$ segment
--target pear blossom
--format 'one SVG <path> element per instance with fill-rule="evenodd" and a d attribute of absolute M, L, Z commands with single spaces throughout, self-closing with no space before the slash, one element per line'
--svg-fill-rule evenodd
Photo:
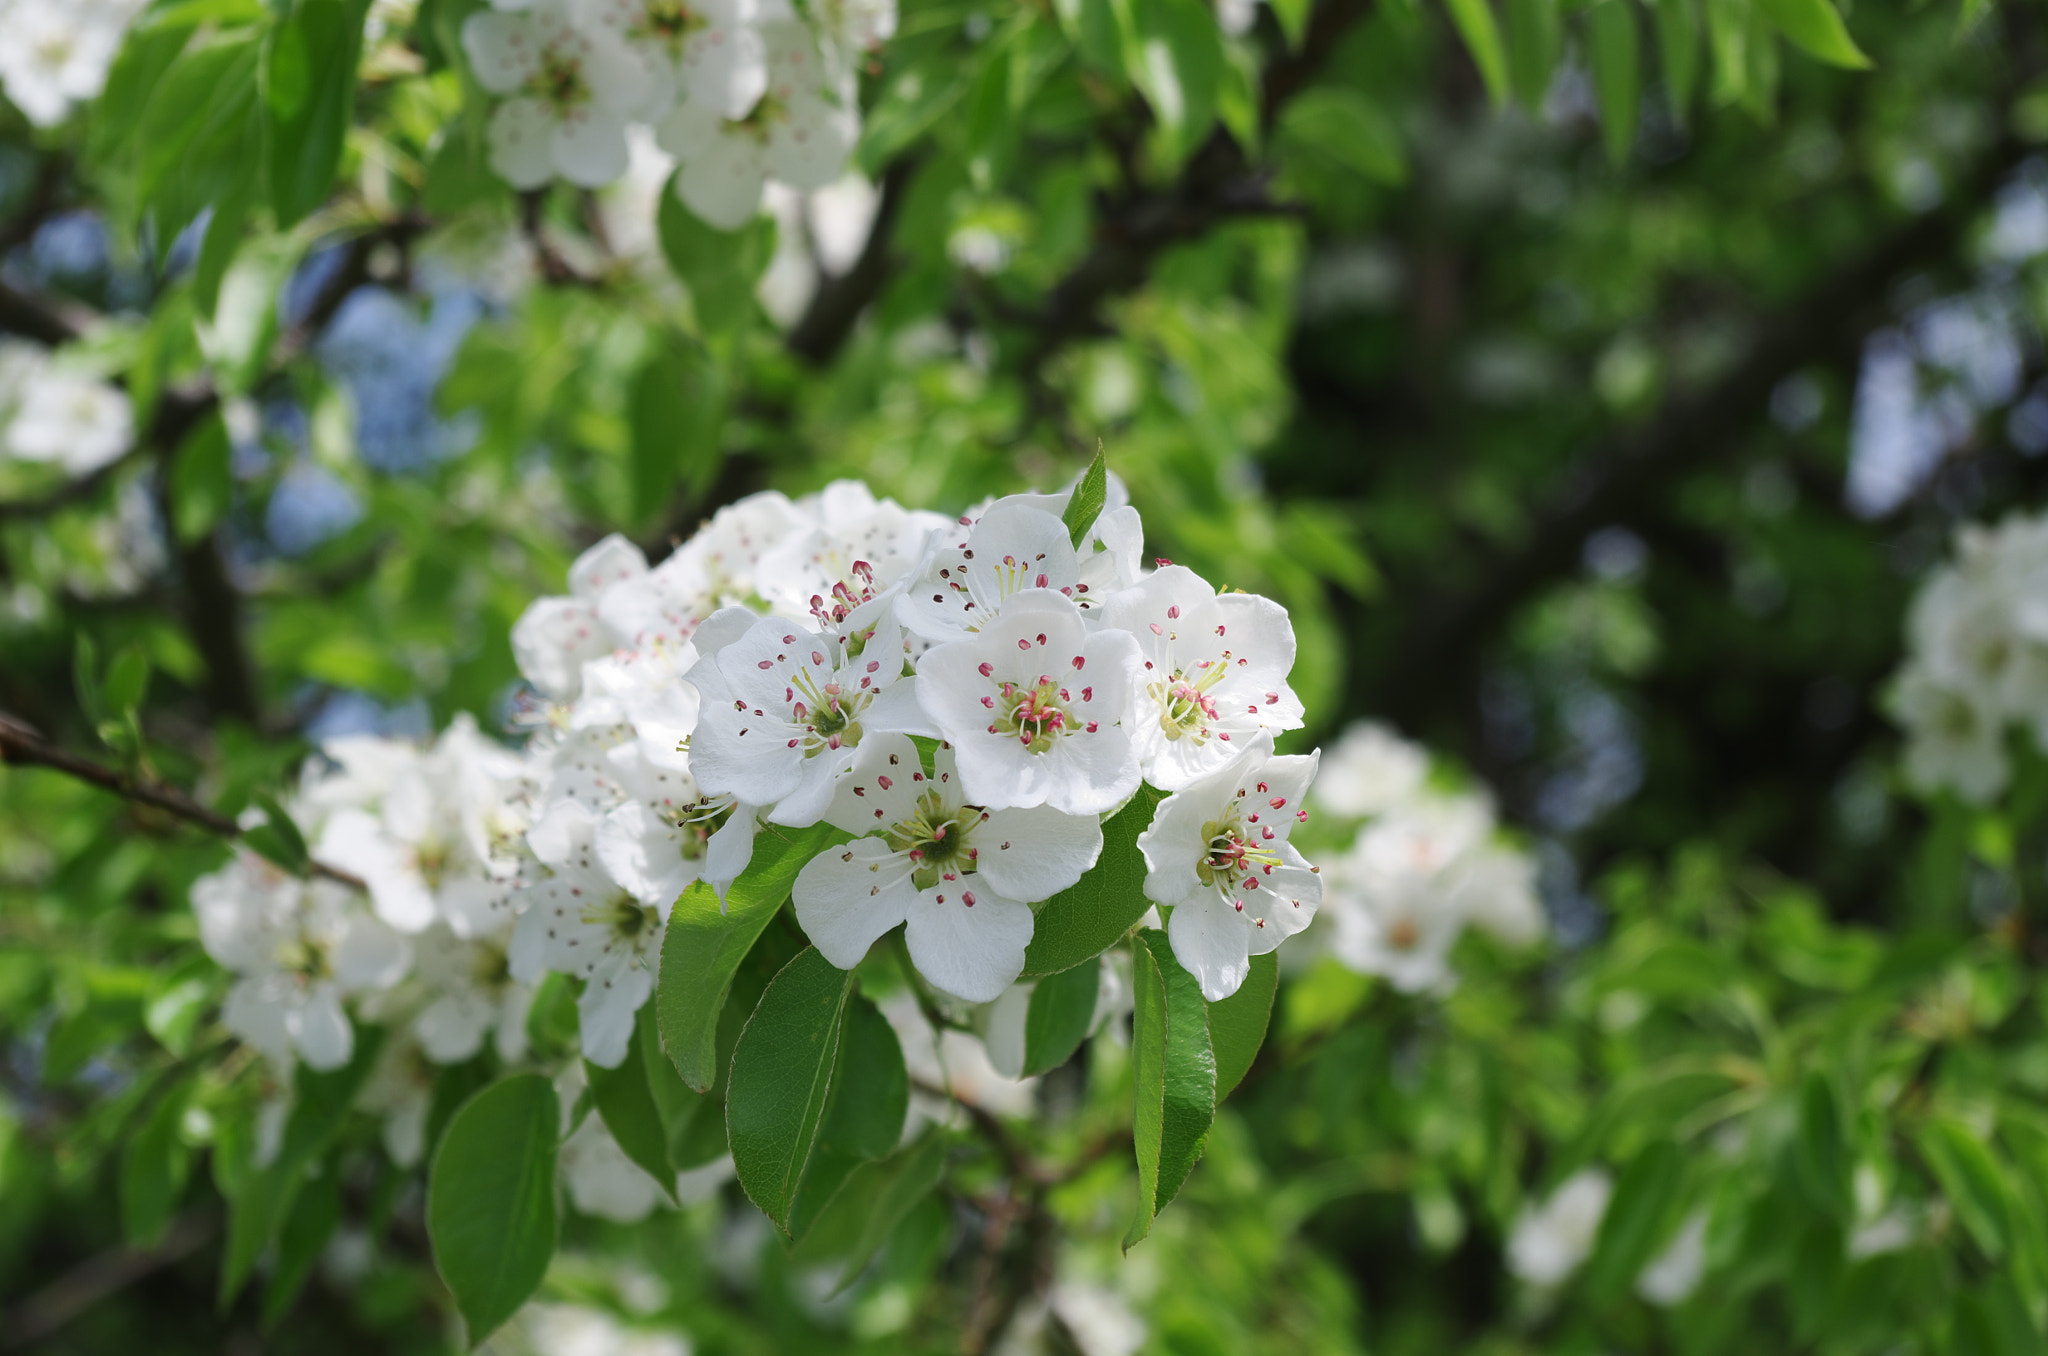
<path fill-rule="evenodd" d="M 1613 1189 L 1612 1177 L 1603 1169 L 1591 1166 L 1570 1176 L 1543 1202 L 1526 1208 L 1513 1226 L 1508 1241 L 1508 1266 L 1518 1278 L 1541 1289 L 1555 1288 L 1569 1278 L 1590 1256 Z"/>
<path fill-rule="evenodd" d="M 906 627 L 933 643 L 956 639 L 980 629 L 1001 614 L 1007 599 L 1023 591 L 1050 589 L 1065 595 L 1092 618 L 1115 593 L 1135 583 L 1142 532 L 1136 528 L 1136 511 L 1126 508 L 1105 511 L 1077 549 L 1052 500 L 1044 496 L 1014 496 L 993 503 L 980 514 L 964 516 L 956 526 L 933 535 L 925 558 L 896 607 Z"/>
<path fill-rule="evenodd" d="M 85 475 L 118 459 L 134 446 L 135 432 L 131 403 L 124 392 L 89 375 L 56 362 L 31 344 L 9 343 L 0 359 L 6 370 L 0 377 L 0 451 L 20 461 L 55 465 L 71 475 Z"/>
<path fill-rule="evenodd" d="M 524 767 L 519 757 L 485 739 L 465 713 L 424 753 L 398 741 L 357 738 L 334 741 L 327 750 L 346 770 L 345 786 L 364 799 L 352 804 L 316 782 L 308 791 L 308 800 L 335 806 L 319 837 L 318 856 L 365 878 L 378 916 L 401 931 L 418 932 L 443 919 L 466 937 L 490 930 L 501 918 L 506 887 L 516 866 L 511 848 L 526 826 Z"/>
<path fill-rule="evenodd" d="M 648 573 L 645 557 L 629 542 L 614 533 L 579 556 L 569 569 L 570 595 L 541 597 L 527 607 L 512 632 L 514 655 L 523 676 L 544 695 L 559 700 L 573 699 L 580 692 L 584 665 L 608 655 L 618 646 L 617 636 L 598 617 L 599 600 L 609 589 Z"/>
<path fill-rule="evenodd" d="M 244 848 L 226 866 L 193 882 L 190 898 L 207 955 L 237 977 L 223 1005 L 222 1022 L 231 1032 L 277 1062 L 289 1063 L 295 1051 L 312 1069 L 327 1070 L 344 1066 L 353 1054 L 353 1029 L 343 1003 L 349 996 L 390 987 L 401 979 L 410 960 L 406 939 L 367 910 L 359 894 L 325 878 L 305 881 L 289 875 Z"/>
<path fill-rule="evenodd" d="M 1701 1209 L 1690 1214 L 1670 1241 L 1641 1271 L 1636 1282 L 1637 1293 L 1648 1302 L 1664 1308 L 1684 1303 L 1696 1290 L 1705 1272 L 1708 1215 Z"/>
<path fill-rule="evenodd" d="M 1034 925 L 1030 906 L 1076 883 L 1098 858 L 1103 840 L 1098 820 L 1045 807 L 989 810 L 965 800 L 952 748 L 939 745 L 929 778 L 922 770 L 916 746 L 904 735 L 876 735 L 866 740 L 851 774 L 838 785 L 824 819 L 857 837 L 852 843 L 820 853 L 798 874 L 793 893 L 797 921 L 828 961 L 851 970 L 880 936 L 907 921 L 905 940 L 917 970 L 937 988 L 969 1002 L 995 1001 L 1020 972 Z"/>
<path fill-rule="evenodd" d="M 413 973 L 411 985 L 419 991 L 417 1012 L 410 1017 L 409 1031 L 425 1058 L 435 1064 L 461 1063 L 478 1054 L 488 1036 L 500 1060 L 511 1064 L 525 1057 L 528 1044 L 526 1024 L 533 997 L 533 988 L 510 975 L 509 953 L 510 919 L 501 937 L 468 939 L 441 925 L 413 938 Z"/>
<path fill-rule="evenodd" d="M 822 634 L 781 618 L 765 618 L 698 664 L 688 677 L 701 695 L 702 710 L 689 752 L 693 774 L 707 793 L 731 795 L 745 804 L 767 806 L 769 822 L 802 827 L 823 816 L 839 779 L 850 769 L 862 739 L 880 732 L 926 732 L 927 725 L 911 683 L 903 682 L 903 642 L 893 618 L 883 617 L 861 634 Z"/>
<path fill-rule="evenodd" d="M 933 647 L 919 661 L 916 682 L 918 701 L 956 753 L 967 800 L 991 809 L 1046 805 L 1069 814 L 1089 815 L 1112 811 L 1136 792 L 1141 778 L 1138 755 L 1124 726 L 1140 656 L 1135 639 L 1119 631 L 1090 631 L 1076 602 L 1060 592 L 1034 588 L 1009 596 L 1001 615 L 972 636 Z"/>
<path fill-rule="evenodd" d="M 101 93 L 127 27 L 143 6 L 143 0 L 14 0 L 0 7 L 8 39 L 0 44 L 0 90 L 38 128 L 60 124 L 75 105 L 92 100 Z"/>
<path fill-rule="evenodd" d="M 603 872 L 596 851 L 597 818 L 580 803 L 565 801 L 552 806 L 528 833 L 528 844 L 547 872 L 521 890 L 523 909 L 509 949 L 511 976 L 531 985 L 550 969 L 579 977 L 587 982 L 578 1003 L 584 1056 L 599 1067 L 617 1067 L 627 1054 L 637 1011 L 650 994 L 671 903 L 645 905 Z"/>
<path fill-rule="evenodd" d="M 1382 723 L 1362 720 L 1349 726 L 1339 740 L 1325 751 L 1314 793 L 1320 808 L 1343 818 L 1360 818 L 1388 812 L 1420 794 L 1429 776 L 1429 755 L 1425 749 L 1406 740 Z"/>
<path fill-rule="evenodd" d="M 655 633 L 695 639 L 702 653 L 704 638 L 692 636 L 697 624 L 721 609 L 754 598 L 763 582 L 759 565 L 766 554 L 809 525 L 809 519 L 785 495 L 767 490 L 722 508 L 697 533 L 651 571 L 606 588 L 596 610 L 621 643 L 637 645 Z"/>
<path fill-rule="evenodd" d="M 1133 587 L 1112 596 L 1103 607 L 1104 625 L 1136 636 L 1143 656 L 1129 727 L 1147 781 L 1165 790 L 1180 790 L 1232 760 L 1239 745 L 1260 730 L 1275 733 L 1301 727 L 1304 708 L 1286 681 L 1295 657 L 1295 638 L 1284 607 L 1256 595 L 1217 592 L 1190 569 L 1169 564 Z"/>
<path fill-rule="evenodd" d="M 360 1109 L 382 1119 L 381 1138 L 392 1163 L 404 1170 L 419 1166 L 425 1155 L 426 1126 L 431 1109 L 437 1072 L 416 1043 L 401 1036 L 387 1037 L 355 1102 Z"/>
<path fill-rule="evenodd" d="M 625 47 L 640 53 L 652 77 L 642 113 L 658 119 L 680 99 L 722 118 L 744 118 L 760 99 L 768 85 L 767 53 L 756 24 L 756 6 L 752 0 L 589 0 L 590 19 Z"/>
<path fill-rule="evenodd" d="M 2048 752 L 2048 594 L 2048 514 L 2012 517 L 1994 527 L 1968 525 L 1958 532 L 1953 559 L 1935 570 L 1914 600 L 1906 626 L 1907 658 L 1890 692 L 1890 712 L 1908 733 L 1904 762 L 1907 781 L 1925 793 L 1949 790 L 1980 805 L 2001 795 L 2011 776 L 2006 731 L 2015 724 L 2030 732 L 2038 748 Z"/>
<path fill-rule="evenodd" d="M 588 1114 L 561 1145 L 559 1162 L 570 1200 L 579 1213 L 622 1223 L 637 1223 L 667 1201 L 659 1184 L 621 1150 L 598 1114 Z"/>
<path fill-rule="evenodd" d="M 1293 828 L 1307 817 L 1301 803 L 1315 775 L 1318 755 L 1273 756 L 1271 736 L 1262 731 L 1229 763 L 1162 801 L 1137 844 L 1146 864 L 1145 896 L 1173 910 L 1166 927 L 1176 959 L 1199 980 L 1205 998 L 1215 1002 L 1236 992 L 1249 972 L 1249 956 L 1275 951 L 1284 940 L 1307 927 L 1322 899 L 1323 885 L 1316 871 L 1288 841 Z"/>
<path fill-rule="evenodd" d="M 1355 971 L 1382 976 L 1404 993 L 1442 989 L 1450 981 L 1449 951 L 1468 919 L 1455 894 L 1455 873 L 1467 855 L 1481 849 L 1491 830 L 1490 814 L 1476 798 L 1433 797 L 1399 808 L 1364 828 L 1350 851 L 1331 862 L 1327 885 L 1332 925 L 1331 945 L 1338 958 Z"/>
<path fill-rule="evenodd" d="M 644 59 L 602 24 L 577 24 L 570 0 L 534 0 L 521 13 L 483 12 L 471 15 L 463 24 L 462 41 L 478 82 L 491 93 L 509 97 L 494 110 L 487 135 L 492 168 L 516 188 L 538 188 L 557 175 L 582 187 L 598 187 L 617 179 L 627 169 L 626 125 L 647 100 L 654 82 Z"/>
<path fill-rule="evenodd" d="M 685 100 L 656 127 L 657 143 L 683 163 L 675 185 L 680 200 L 706 222 L 725 231 L 740 228 L 758 212 L 769 176 L 796 189 L 819 189 L 833 182 L 844 170 L 859 136 L 859 120 L 849 83 L 831 67 L 811 30 L 801 22 L 781 21 L 762 26 L 768 75 L 767 90 L 748 113 L 736 118 Z"/>

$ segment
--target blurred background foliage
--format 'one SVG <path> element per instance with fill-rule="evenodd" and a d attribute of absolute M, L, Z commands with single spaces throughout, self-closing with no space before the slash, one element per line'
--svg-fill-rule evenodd
<path fill-rule="evenodd" d="M 291 219 L 248 191 L 233 122 L 275 7 L 158 3 L 96 103 L 53 130 L 0 111 L 0 329 L 68 352 L 135 402 L 135 449 L 80 479 L 0 464 L 0 708 L 66 744 L 188 788 L 232 815 L 326 734 L 428 732 L 462 710 L 504 730 L 516 681 L 508 629 L 581 548 L 616 528 L 656 551 L 741 494 L 858 477 L 908 504 L 946 508 L 1067 478 L 1101 445 L 1152 529 L 1147 551 L 1289 606 L 1310 747 L 1361 715 L 1391 722 L 1486 784 L 1540 861 L 1553 943 L 1532 960 L 1464 941 L 1455 993 L 1409 998 L 1321 960 L 1287 979 L 1268 1046 L 1155 1237 L 1119 1258 L 1132 1174 L 1114 1153 L 1046 1192 L 1033 1229 L 983 1248 L 985 1201 L 935 1197 L 843 1297 L 718 1199 L 631 1229 L 575 1220 L 548 1294 L 617 1313 L 619 1351 L 678 1332 L 698 1351 L 1117 1350 L 1073 1296 L 1114 1290 L 1156 1352 L 2038 1352 L 2048 1285 L 2048 1035 L 2040 909 L 2048 891 L 2048 767 L 2031 751 L 2012 795 L 1987 810 L 1905 793 L 1882 703 L 1912 589 L 1959 523 L 2047 501 L 2048 49 L 2033 5 L 1860 3 L 1831 64 L 1789 1 L 1289 0 L 1217 20 L 1195 0 L 1158 0 L 1152 64 L 1119 44 L 1120 3 L 904 0 L 898 34 L 865 69 L 857 209 L 795 197 L 733 235 L 690 218 L 645 153 L 619 187 L 513 195 L 481 166 L 478 99 L 453 43 L 467 0 L 375 5 L 334 188 Z M 344 1232 L 288 1311 L 212 1305 L 238 1085 L 207 1063 L 219 990 L 182 899 L 222 850 L 158 813 L 42 771 L 0 769 L 0 1345 L 65 1351 L 444 1350 L 451 1339 L 417 1217 L 370 1169 L 341 1183 Z M 1500 1260 L 1517 1212 L 1589 1163 L 1618 1174 L 1611 1222 L 1583 1275 L 1548 1298 L 1516 1283 Z M 1044 1086 L 1046 1142 L 1082 1145 L 1119 1114 L 1120 1052 L 1102 1042 Z M 146 653 L 153 674 L 135 731 L 97 729 L 73 677 L 81 637 L 101 656 Z M 1677 1309 L 1635 1298 L 1634 1268 L 1700 1210 L 1709 1279 Z M 147 79 L 204 25 L 218 80 L 158 105 Z M 161 1243 L 124 1248 L 124 1174 L 169 1182 Z"/>

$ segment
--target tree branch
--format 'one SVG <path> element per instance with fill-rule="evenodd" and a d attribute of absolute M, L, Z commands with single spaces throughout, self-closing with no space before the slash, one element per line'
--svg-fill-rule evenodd
<path fill-rule="evenodd" d="M 119 770 L 57 748 L 28 725 L 0 711 L 0 765 L 35 766 L 55 771 L 168 815 L 220 837 L 232 840 L 240 839 L 244 830 L 235 820 L 196 801 L 173 787 L 132 777 Z M 313 873 L 360 891 L 367 888 L 361 877 L 314 860 L 310 865 Z"/>
<path fill-rule="evenodd" d="M 827 364 L 847 340 L 859 318 L 895 273 L 899 263 L 893 245 L 893 232 L 910 183 L 920 163 L 916 156 L 904 155 L 887 166 L 881 178 L 876 212 L 860 257 L 846 274 L 823 279 L 798 323 L 789 331 L 784 343 L 789 350 L 815 365 Z"/>

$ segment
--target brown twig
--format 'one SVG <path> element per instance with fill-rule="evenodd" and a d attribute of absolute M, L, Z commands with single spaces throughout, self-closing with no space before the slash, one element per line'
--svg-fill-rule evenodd
<path fill-rule="evenodd" d="M 0 1323 L 0 1349 L 23 1350 L 35 1347 L 78 1316 L 155 1271 L 175 1263 L 207 1243 L 217 1231 L 219 1221 L 208 1215 L 193 1213 L 175 1219 L 161 1240 L 152 1246 L 122 1245 L 84 1260 L 20 1303 Z"/>
<path fill-rule="evenodd" d="M 53 770 L 184 821 L 225 839 L 240 839 L 244 830 L 235 820 L 196 801 L 183 792 L 161 783 L 132 777 L 115 768 L 79 756 L 56 747 L 28 725 L 0 711 L 0 765 L 37 766 Z M 313 873 L 358 890 L 368 889 L 361 877 L 317 861 L 309 863 Z"/>

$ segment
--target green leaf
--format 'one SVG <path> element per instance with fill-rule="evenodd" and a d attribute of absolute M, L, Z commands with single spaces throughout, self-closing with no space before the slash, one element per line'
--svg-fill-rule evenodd
<path fill-rule="evenodd" d="M 293 1104 L 277 1153 L 269 1166 L 244 1179 L 232 1203 L 219 1298 L 224 1311 L 241 1289 L 257 1261 L 289 1213 L 308 1168 L 323 1157 L 344 1124 L 357 1095 L 375 1063 L 382 1046 L 383 1033 L 379 1028 L 357 1025 L 352 1059 L 343 1069 L 321 1072 L 299 1065 L 295 1071 Z"/>
<path fill-rule="evenodd" d="M 1216 1066 L 1210 1039 L 1207 1009 L 1196 980 L 1179 964 L 1164 933 L 1148 929 L 1137 934 L 1132 948 L 1135 1004 L 1132 1064 L 1136 1103 L 1132 1128 L 1139 1171 L 1140 1209 L 1124 1239 L 1125 1251 L 1148 1235 L 1158 1212 L 1171 1202 L 1202 1153 L 1215 1108 Z"/>
<path fill-rule="evenodd" d="M 700 1092 L 710 1090 L 717 1078 L 717 1034 L 720 1015 L 736 971 L 766 926 L 788 898 L 795 875 L 815 855 L 833 842 L 838 832 L 823 823 L 800 830 L 764 826 L 757 838 L 751 863 L 729 889 L 723 910 L 713 889 L 700 882 L 692 885 L 675 905 L 664 939 L 656 999 L 662 1044 L 685 1084 Z"/>
<path fill-rule="evenodd" d="M 1296 158 L 1308 158 L 1310 173 L 1320 173 L 1333 166 L 1381 184 L 1397 186 L 1407 181 L 1405 153 L 1394 125 L 1363 93 L 1346 87 L 1320 86 L 1310 89 L 1289 103 L 1281 118 L 1278 140 Z"/>
<path fill-rule="evenodd" d="M 585 1060 L 587 1078 L 594 1105 L 618 1146 L 674 1200 L 676 1172 L 670 1157 L 667 1128 L 654 1099 L 640 1043 L 654 1035 L 651 1024 L 636 1023 L 635 1038 L 620 1066 L 609 1070 Z"/>
<path fill-rule="evenodd" d="M 684 206 L 671 185 L 662 195 L 657 212 L 657 233 L 665 260 L 689 290 L 699 330 L 708 335 L 728 335 L 747 327 L 757 312 L 754 288 L 776 252 L 776 225 L 773 217 L 758 216 L 734 232 L 722 231 L 703 222 Z"/>
<path fill-rule="evenodd" d="M 94 104 L 88 143 L 90 159 L 101 164 L 135 151 L 137 130 L 157 86 L 192 37 L 191 25 L 155 23 L 138 24 L 131 28 L 108 74 L 103 92 Z"/>
<path fill-rule="evenodd" d="M 727 1132 L 737 1176 L 748 1196 L 787 1234 L 791 1207 L 823 1122 L 838 1048 L 842 1013 L 851 987 L 851 975 L 830 965 L 814 948 L 806 948 L 775 977 L 747 1025 L 734 1052 L 727 1093 Z"/>
<path fill-rule="evenodd" d="M 495 1072 L 490 1055 L 481 1054 L 463 1063 L 439 1067 L 435 1075 L 422 1137 L 423 1155 L 429 1162 L 454 1115 L 469 1099 L 492 1082 Z"/>
<path fill-rule="evenodd" d="M 1694 0 L 1652 0 L 1650 7 L 1660 55 L 1665 91 L 1672 116 L 1681 126 L 1685 125 L 1699 81 L 1701 56 L 1699 22 Z"/>
<path fill-rule="evenodd" d="M 310 854 L 303 834 L 275 797 L 266 792 L 259 792 L 252 798 L 265 815 L 265 822 L 245 830 L 241 838 L 249 847 L 290 874 L 303 877 L 310 871 Z"/>
<path fill-rule="evenodd" d="M 855 993 L 844 1010 L 829 1097 L 814 1150 L 806 1166 L 790 1212 L 789 1233 L 801 1239 L 861 1163 L 885 1159 L 901 1142 L 908 1109 L 909 1079 L 900 1043 L 893 1029 L 872 1002 Z"/>
<path fill-rule="evenodd" d="M 1122 24 L 1126 74 L 1150 106 L 1161 139 L 1157 148 L 1164 167 L 1177 168 L 1207 137 L 1217 115 L 1216 93 L 1224 76 L 1225 64 L 1221 32 L 1211 8 L 1204 0 L 1112 0 L 1127 16 Z"/>
<path fill-rule="evenodd" d="M 1872 64 L 1850 35 L 1840 13 L 1830 0 L 1755 0 L 1760 12 L 1792 43 L 1822 62 L 1849 69 L 1870 69 Z"/>
<path fill-rule="evenodd" d="M 1795 1142 L 1795 1162 L 1801 1186 L 1814 1206 L 1837 1220 L 1847 1220 L 1853 1210 L 1852 1161 L 1834 1088 L 1825 1074 L 1816 1069 L 1808 1073 L 1801 1088 L 1797 1136 Z"/>
<path fill-rule="evenodd" d="M 1640 41 L 1634 9 L 1636 0 L 1602 0 L 1589 11 L 1587 19 L 1595 90 L 1600 110 L 1602 130 L 1609 161 L 1616 166 L 1625 163 L 1634 144 L 1641 102 Z"/>
<path fill-rule="evenodd" d="M 1216 1100 L 1219 1104 L 1236 1088 L 1250 1068 L 1264 1042 L 1278 989 L 1277 953 L 1271 952 L 1250 957 L 1250 972 L 1236 993 L 1208 1006 L 1208 1020 L 1216 1067 Z"/>
<path fill-rule="evenodd" d="M 1305 36 L 1314 0 L 1269 0 L 1270 7 L 1279 23 L 1290 48 L 1299 49 Z"/>
<path fill-rule="evenodd" d="M 856 1280 L 870 1259 L 887 1244 L 908 1215 L 936 1187 L 945 1167 L 947 1143 L 943 1134 L 927 1133 L 917 1144 L 881 1162 L 859 1164 L 848 1177 L 843 1188 L 823 1210 L 814 1226 L 792 1253 L 803 1264 L 835 1258 L 843 1259 L 843 1267 L 833 1294 L 841 1293 Z"/>
<path fill-rule="evenodd" d="M 258 42 L 252 34 L 244 32 L 195 41 L 178 56 L 154 85 L 134 133 L 137 205 L 153 214 L 159 239 L 172 239 L 206 207 L 225 198 L 246 180 L 261 137 L 257 93 Z"/>
<path fill-rule="evenodd" d="M 1949 1351 L 1970 1356 L 2040 1356 L 2044 1349 L 2043 1339 L 2009 1270 L 2001 1270 L 1977 1287 L 1957 1292 Z"/>
<path fill-rule="evenodd" d="M 288 229 L 324 203 L 332 186 L 352 120 L 364 25 L 371 0 L 298 0 L 290 16 L 273 33 L 265 48 L 263 72 L 264 130 L 271 203 L 280 229 Z"/>
<path fill-rule="evenodd" d="M 80 706 L 90 724 L 96 729 L 107 722 L 108 714 L 102 695 L 97 645 L 89 634 L 81 629 L 75 640 L 73 658 L 74 691 Z"/>
<path fill-rule="evenodd" d="M 1539 109 L 1548 91 L 1563 49 L 1563 29 L 1557 0 L 1507 0 L 1508 52 L 1512 87 L 1519 100 L 1531 110 Z"/>
<path fill-rule="evenodd" d="M 1498 106 L 1506 102 L 1510 87 L 1506 51 L 1495 14 L 1488 0 L 1445 0 L 1446 7 L 1480 74 L 1493 103 Z"/>
<path fill-rule="evenodd" d="M 132 715 L 143 703 L 146 697 L 151 669 L 150 655 L 146 647 L 139 643 L 131 643 L 121 650 L 110 665 L 103 691 L 107 712 L 114 720 L 122 720 Z"/>
<path fill-rule="evenodd" d="M 195 1035 L 212 997 L 213 987 L 208 977 L 200 974 L 170 980 L 151 996 L 144 1010 L 145 1029 L 172 1055 L 182 1057 L 190 1053 Z"/>
<path fill-rule="evenodd" d="M 119 1192 L 124 1239 L 133 1246 L 147 1247 L 162 1238 L 190 1176 L 193 1152 L 178 1133 L 193 1087 L 189 1077 L 173 1084 L 157 1101 L 149 1116 L 123 1146 L 119 1170 Z"/>
<path fill-rule="evenodd" d="M 720 370 L 702 346 L 679 335 L 663 333 L 634 377 L 630 400 L 632 428 L 632 510 L 643 521 L 665 520 L 678 483 L 696 498 L 707 492 L 719 469 L 725 396 Z"/>
<path fill-rule="evenodd" d="M 1677 1145 L 1667 1139 L 1652 1142 L 1630 1163 L 1617 1182 L 1584 1275 L 1588 1293 L 1602 1304 L 1623 1295 L 1665 1240 L 1678 1208 L 1684 1176 L 1684 1155 Z"/>
<path fill-rule="evenodd" d="M 1043 978 L 1033 988 L 1027 1008 L 1022 1076 L 1035 1076 L 1067 1063 L 1086 1036 L 1092 1023 L 1100 987 L 1100 957 L 1095 957 L 1067 970 Z"/>
<path fill-rule="evenodd" d="M 457 1301 L 474 1346 L 505 1322 L 539 1287 L 554 1252 L 557 1230 L 555 1192 L 560 1106 L 552 1084 L 540 1074 L 518 1074 L 499 1081 L 472 1098 L 455 1114 L 435 1155 L 428 1182 L 427 1225 L 436 1269 Z"/>
<path fill-rule="evenodd" d="M 217 412 L 207 416 L 179 445 L 170 470 L 170 492 L 176 537 L 181 544 L 189 544 L 206 536 L 226 513 L 232 501 L 231 446 L 223 419 Z"/>
<path fill-rule="evenodd" d="M 1103 849 L 1097 863 L 1080 882 L 1037 906 L 1033 939 L 1027 948 L 1023 978 L 1038 977 L 1069 969 L 1101 953 L 1123 938 L 1151 906 L 1142 889 L 1147 869 L 1136 845 L 1138 836 L 1150 823 L 1155 808 L 1165 794 L 1143 785 L 1134 799 L 1103 824 Z"/>
<path fill-rule="evenodd" d="M 1078 481 L 1063 515 L 1063 522 L 1069 532 L 1072 544 L 1078 549 L 1105 507 L 1107 500 L 1107 474 L 1104 453 L 1100 448 Z"/>
<path fill-rule="evenodd" d="M 1934 1117 L 1920 1129 L 1916 1142 L 1922 1157 L 1966 1229 L 1986 1257 L 1995 1262 L 2004 1255 L 2009 1234 L 2011 1196 L 2001 1168 L 1988 1147 L 1962 1123 L 1945 1117 Z"/>
<path fill-rule="evenodd" d="M 261 1324 L 265 1330 L 273 1330 L 296 1300 L 342 1217 L 340 1179 L 336 1164 L 328 1164 L 328 1170 L 307 1182 L 297 1195 L 279 1233 L 275 1263 L 263 1298 Z"/>

